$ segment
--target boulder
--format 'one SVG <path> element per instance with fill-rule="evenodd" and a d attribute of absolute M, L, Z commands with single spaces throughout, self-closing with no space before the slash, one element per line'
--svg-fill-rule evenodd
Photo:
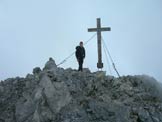
<path fill-rule="evenodd" d="M 35 67 L 33 70 L 33 74 L 35 75 L 40 73 L 41 71 L 40 67 Z"/>
<path fill-rule="evenodd" d="M 57 68 L 57 66 L 55 62 L 52 58 L 49 58 L 49 61 L 46 63 L 44 68 L 42 69 L 47 71 L 49 71 L 47 70 L 54 71 L 55 72 Z"/>

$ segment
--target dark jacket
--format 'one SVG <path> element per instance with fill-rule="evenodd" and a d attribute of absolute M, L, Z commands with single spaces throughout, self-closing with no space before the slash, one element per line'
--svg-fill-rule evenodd
<path fill-rule="evenodd" d="M 85 51 L 84 47 L 77 46 L 76 49 L 76 50 L 75 54 L 77 59 L 84 59 L 85 57 Z"/>

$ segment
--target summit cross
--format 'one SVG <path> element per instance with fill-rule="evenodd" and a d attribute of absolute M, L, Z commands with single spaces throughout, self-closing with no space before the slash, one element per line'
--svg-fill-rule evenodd
<path fill-rule="evenodd" d="M 89 27 L 88 32 L 97 32 L 97 36 L 98 50 L 98 60 L 97 67 L 98 69 L 102 69 L 103 68 L 102 57 L 102 51 L 101 36 L 101 32 L 104 31 L 111 31 L 111 28 L 109 27 L 101 27 L 101 22 L 100 18 L 97 18 L 97 28 L 90 28 Z"/>

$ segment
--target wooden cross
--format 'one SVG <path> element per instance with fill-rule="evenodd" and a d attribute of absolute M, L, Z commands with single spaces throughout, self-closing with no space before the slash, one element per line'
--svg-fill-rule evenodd
<path fill-rule="evenodd" d="M 90 28 L 89 27 L 88 32 L 97 32 L 97 36 L 98 48 L 98 60 L 97 67 L 99 68 L 103 68 L 102 57 L 102 51 L 101 38 L 101 32 L 104 31 L 111 31 L 111 28 L 109 27 L 101 27 L 101 23 L 100 18 L 97 18 L 97 28 Z"/>

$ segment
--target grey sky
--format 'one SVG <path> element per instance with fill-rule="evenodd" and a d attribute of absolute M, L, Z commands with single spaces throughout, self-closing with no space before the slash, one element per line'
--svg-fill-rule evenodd
<path fill-rule="evenodd" d="M 0 65 L 0 79 L 2 80 L 9 77 L 22 76 L 32 72 L 32 68 L 38 66 L 42 68 L 49 57 L 53 57 L 57 63 L 58 63 L 75 50 L 75 47 L 79 42 L 81 40 L 85 41 L 90 38 L 94 33 L 87 33 L 87 28 L 92 27 L 96 27 L 96 18 L 100 17 L 102 22 L 102 26 L 110 26 L 113 30 L 110 32 L 105 32 L 102 34 L 104 39 L 105 40 L 118 69 L 121 75 L 130 75 L 147 74 L 156 78 L 157 80 L 162 81 L 162 32 L 162 0 L 93 0 L 0 0 L 0 54 L 1 58 Z M 96 37 L 85 47 L 87 55 L 84 66 L 89 68 L 93 71 L 97 70 L 96 66 L 97 58 Z M 77 63 L 74 56 L 61 66 L 65 68 L 71 67 L 77 69 Z M 108 70 L 104 54 L 103 52 L 103 60 L 105 64 L 104 70 Z M 116 75 L 113 70 L 113 75 Z"/>

